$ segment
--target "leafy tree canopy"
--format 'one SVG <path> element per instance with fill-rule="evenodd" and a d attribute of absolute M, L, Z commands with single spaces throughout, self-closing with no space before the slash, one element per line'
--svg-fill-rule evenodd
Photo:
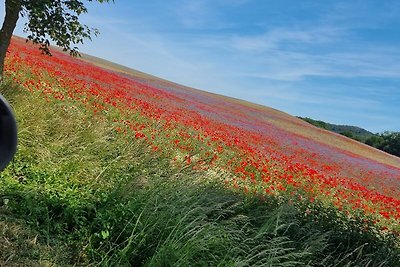
<path fill-rule="evenodd" d="M 64 49 L 64 51 L 69 51 L 73 55 L 77 55 L 77 49 L 76 44 L 83 43 L 83 39 L 91 39 L 91 36 L 99 34 L 98 29 L 90 28 L 86 25 L 81 24 L 78 19 L 79 15 L 89 12 L 82 1 L 76 0 L 20 0 L 21 4 L 21 16 L 29 18 L 25 26 L 24 31 L 28 33 L 27 39 L 32 40 L 33 42 L 41 45 L 40 49 L 47 54 L 51 53 L 48 48 L 50 44 L 49 38 L 54 41 L 56 45 Z M 109 2 L 109 0 L 96 0 L 99 2 Z M 94 0 L 88 0 L 88 2 L 92 2 Z M 19 0 L 12 0 L 17 2 Z"/>
<path fill-rule="evenodd" d="M 46 54 L 50 54 L 49 48 L 51 40 L 65 51 L 69 51 L 71 55 L 78 55 L 78 49 L 77 44 L 82 43 L 84 39 L 90 39 L 92 35 L 98 35 L 98 30 L 83 24 L 79 21 L 79 15 L 89 12 L 88 11 L 83 1 L 77 0 L 5 0 L 5 18 L 0 33 L 0 75 L 2 76 L 6 52 L 10 43 L 11 37 L 17 22 L 20 16 L 28 18 L 23 30 L 28 34 L 27 39 L 32 41 L 40 45 L 40 49 Z M 86 2 L 114 2 L 114 0 L 86 0 Z"/>

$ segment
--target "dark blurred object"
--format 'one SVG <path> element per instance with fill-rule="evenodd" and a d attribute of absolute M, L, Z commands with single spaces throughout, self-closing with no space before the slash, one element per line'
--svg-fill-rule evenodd
<path fill-rule="evenodd" d="M 8 103 L 0 93 L 0 171 L 6 167 L 13 157 L 16 151 L 17 145 L 17 128 L 15 119 L 13 111 Z"/>

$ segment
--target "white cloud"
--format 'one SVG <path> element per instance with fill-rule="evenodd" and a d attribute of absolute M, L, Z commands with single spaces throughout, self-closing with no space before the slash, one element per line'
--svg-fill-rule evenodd
<path fill-rule="evenodd" d="M 361 48 L 357 51 L 351 50 L 352 51 L 329 52 L 322 54 L 314 54 L 310 52 L 303 52 L 287 51 L 283 48 L 276 47 L 261 54 L 253 55 L 244 55 L 240 58 L 247 58 L 247 64 L 252 65 L 252 71 L 244 71 L 238 74 L 244 76 L 287 81 L 298 81 L 312 76 L 346 78 L 366 77 L 375 78 L 385 78 L 400 79 L 400 52 L 390 49 L 386 50 L 378 47 Z"/>
<path fill-rule="evenodd" d="M 168 8 L 175 14 L 175 15 L 179 22 L 184 28 L 191 29 L 224 29 L 233 27 L 237 22 L 229 21 L 224 19 L 223 12 L 225 7 L 236 7 L 245 4 L 251 1 L 247 0 L 221 0 L 217 1 L 213 0 L 185 0 L 176 2 Z"/>
<path fill-rule="evenodd" d="M 231 46 L 239 51 L 248 52 L 268 52 L 269 50 L 276 49 L 289 44 L 295 45 L 314 44 L 312 45 L 318 44 L 332 42 L 344 35 L 344 31 L 338 28 L 324 27 L 319 28 L 318 27 L 306 30 L 278 28 L 271 29 L 264 33 L 254 36 L 234 36 L 231 41 Z"/>

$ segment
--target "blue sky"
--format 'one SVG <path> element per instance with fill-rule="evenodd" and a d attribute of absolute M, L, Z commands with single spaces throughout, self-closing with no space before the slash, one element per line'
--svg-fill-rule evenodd
<path fill-rule="evenodd" d="M 114 4 L 104 4 L 92 3 L 88 5 L 89 13 L 82 18 L 83 22 L 100 30 L 101 35 L 81 47 L 81 51 L 97 56 L 185 85 L 262 104 L 296 115 L 319 119 L 334 123 L 360 126 L 374 132 L 386 130 L 400 131 L 400 12 L 400 0 L 355 0 L 351 1 L 329 0 L 158 0 L 137 1 L 133 0 L 116 0 Z M 21 22 L 15 33 L 23 36 Z"/>

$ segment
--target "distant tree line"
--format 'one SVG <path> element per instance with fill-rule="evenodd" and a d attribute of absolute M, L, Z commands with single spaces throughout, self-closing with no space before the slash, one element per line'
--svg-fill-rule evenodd
<path fill-rule="evenodd" d="M 330 130 L 326 122 L 318 120 L 315 120 L 307 117 L 303 118 L 304 117 L 297 117 L 313 125 L 323 129 Z"/>
<path fill-rule="evenodd" d="M 311 124 L 320 128 L 328 130 L 340 134 L 381 150 L 393 155 L 400 157 L 400 132 L 391 132 L 387 131 L 380 133 L 375 134 L 370 132 L 366 130 L 355 126 L 339 125 L 332 124 L 322 121 L 309 118 L 297 117 Z"/>
<path fill-rule="evenodd" d="M 365 141 L 365 144 L 372 146 L 376 148 L 384 151 L 393 155 L 400 157 L 400 132 L 390 132 L 386 131 L 386 132 L 372 136 Z"/>

